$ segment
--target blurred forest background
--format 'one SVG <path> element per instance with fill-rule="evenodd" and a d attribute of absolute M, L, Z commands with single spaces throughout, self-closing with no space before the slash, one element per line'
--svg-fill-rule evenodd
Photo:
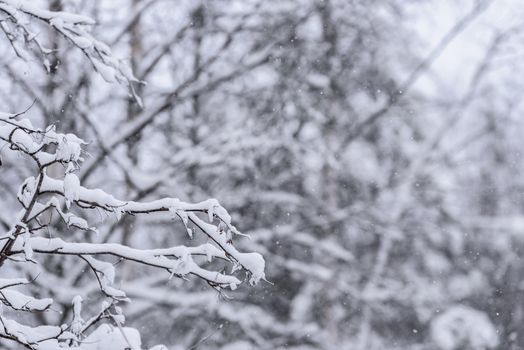
<path fill-rule="evenodd" d="M 20 112 L 34 104 L 26 114 L 38 125 L 54 124 L 91 142 L 88 158 L 79 175 L 86 186 L 107 189 L 120 197 L 141 200 L 172 196 L 191 202 L 215 197 L 229 210 L 239 229 L 252 237 L 239 243 L 265 255 L 269 283 L 220 295 L 199 281 L 166 280 L 165 276 L 122 262 L 119 285 L 134 302 L 125 306 L 129 324 L 139 328 L 146 344 L 164 343 L 171 349 L 271 350 L 491 349 L 524 350 L 524 188 L 522 82 L 524 46 L 524 4 L 518 1 L 388 0 L 89 0 L 37 0 L 43 8 L 85 14 L 98 20 L 93 34 L 110 46 L 117 57 L 127 58 L 136 76 L 147 83 L 134 86 L 144 108 L 124 90 L 105 82 L 70 43 L 41 27 L 53 50 L 49 74 L 30 51 L 22 61 L 6 40 L 0 40 L 0 104 L 5 111 Z M 86 307 L 102 298 L 96 281 L 77 260 L 51 256 L 42 264 L 24 272 L 34 278 L 33 293 L 51 296 L 63 309 L 38 315 L 52 324 L 71 317 L 71 298 L 82 293 Z M 171 223 L 152 215 L 144 219 L 128 217 L 120 221 L 98 216 L 99 234 L 83 238 L 92 241 L 119 242 L 138 247 L 162 247 L 187 240 L 183 225 L 174 233 Z M 3 204 L 0 219 L 5 227 L 16 208 L 16 191 L 11 184 L 31 174 L 5 164 L 0 183 Z M 57 225 L 48 235 L 60 237 L 64 231 Z M 47 278 L 37 278 L 45 269 Z"/>

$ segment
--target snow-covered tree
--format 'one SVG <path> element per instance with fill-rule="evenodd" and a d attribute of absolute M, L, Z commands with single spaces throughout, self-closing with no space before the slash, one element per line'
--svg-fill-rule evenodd
<path fill-rule="evenodd" d="M 259 253 L 241 253 L 234 245 L 235 236 L 240 235 L 226 210 L 215 199 L 194 203 L 187 203 L 172 197 L 148 201 L 121 200 L 100 189 L 84 187 L 78 175 L 85 158 L 89 156 L 85 148 L 86 142 L 71 133 L 59 133 L 54 125 L 37 128 L 22 113 L 5 113 L 0 116 L 0 138 L 10 151 L 4 153 L 3 163 L 10 168 L 20 167 L 33 172 L 20 185 L 16 197 L 20 210 L 12 217 L 3 217 L 2 222 L 7 231 L 0 237 L 0 302 L 0 336 L 3 346 L 19 345 L 31 349 L 77 348 L 81 349 L 124 348 L 141 349 L 141 340 L 137 331 L 123 326 L 125 319 L 121 309 L 121 303 L 130 301 L 126 293 L 117 286 L 115 278 L 119 262 L 126 261 L 165 271 L 164 279 L 193 277 L 201 279 L 219 292 L 225 289 L 235 290 L 244 279 L 253 285 L 264 278 L 264 260 Z M 51 69 L 47 55 L 53 54 L 39 38 L 32 26 L 34 18 L 50 27 L 82 51 L 97 72 L 108 82 L 119 81 L 125 83 L 136 103 L 141 104 L 132 84 L 138 81 L 126 65 L 112 55 L 110 48 L 90 35 L 89 28 L 95 22 L 87 17 L 60 11 L 43 10 L 28 2 L 14 1 L 0 1 L 0 9 L 5 16 L 1 26 L 17 55 L 29 60 L 25 47 L 34 44 L 47 71 Z M 207 242 L 191 246 L 178 245 L 165 248 L 135 248 L 127 245 L 107 242 L 89 222 L 94 213 L 106 220 L 120 220 L 122 216 L 138 216 L 162 214 L 181 223 L 176 229 L 189 236 L 205 235 Z M 43 284 L 52 283 L 52 278 L 36 268 L 41 262 L 50 267 L 47 255 L 54 261 L 67 257 L 75 257 L 68 266 L 61 263 L 63 277 L 76 279 L 90 273 L 103 297 L 98 300 L 96 309 L 83 309 L 83 301 L 88 291 L 80 288 L 77 295 L 71 298 L 72 311 L 69 318 L 56 325 L 48 323 L 44 313 L 61 312 L 53 309 L 53 299 L 41 293 L 32 293 L 31 285 L 37 281 Z M 72 294 L 71 285 L 54 285 L 51 289 L 63 299 Z M 36 323 L 24 324 L 25 314 L 35 315 Z M 57 227 L 62 231 L 59 238 L 53 232 Z M 83 232 L 75 235 L 68 235 L 68 230 Z M 242 276 L 232 274 L 241 270 L 246 272 Z M 31 162 L 27 167 L 21 154 Z M 227 265 L 231 266 L 230 273 L 224 272 Z M 154 235 L 156 230 L 150 229 L 147 234 Z"/>

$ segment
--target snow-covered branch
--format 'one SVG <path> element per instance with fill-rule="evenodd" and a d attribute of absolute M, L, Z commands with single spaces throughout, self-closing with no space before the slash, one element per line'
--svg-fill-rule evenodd
<path fill-rule="evenodd" d="M 39 37 L 37 31 L 33 26 L 31 19 L 35 19 L 43 23 L 66 39 L 73 45 L 82 51 L 97 72 L 102 76 L 104 80 L 110 83 L 118 82 L 128 87 L 135 100 L 142 106 L 142 102 L 133 87 L 133 83 L 140 83 L 126 63 L 114 56 L 109 46 L 93 37 L 89 32 L 89 28 L 95 24 L 94 20 L 86 16 L 59 11 L 51 11 L 42 9 L 28 1 L 22 0 L 0 0 L 0 13 L 6 20 L 0 21 L 0 28 L 8 39 L 17 55 L 25 60 L 29 60 L 26 45 L 32 42 L 43 57 L 43 63 L 47 71 L 51 70 L 51 64 L 47 56 L 53 52 Z"/>
<path fill-rule="evenodd" d="M 216 257 L 233 265 L 232 272 L 244 269 L 252 285 L 265 278 L 264 260 L 259 253 L 241 253 L 233 246 L 233 235 L 241 235 L 232 223 L 230 215 L 216 200 L 212 199 L 197 203 L 187 203 L 175 198 L 167 198 L 146 202 L 127 201 L 118 199 L 101 189 L 90 189 L 82 186 L 76 174 L 83 160 L 82 146 L 86 143 L 75 135 L 58 133 L 53 126 L 43 129 L 34 127 L 28 119 L 21 119 L 19 114 L 1 114 L 0 119 L 0 138 L 14 151 L 21 152 L 33 160 L 38 172 L 24 181 L 20 187 L 17 197 L 22 208 L 16 221 L 8 232 L 0 237 L 0 269 L 8 260 L 37 262 L 36 255 L 76 256 L 87 264 L 94 273 L 102 293 L 115 303 L 129 300 L 124 292 L 114 287 L 115 269 L 111 263 L 99 259 L 104 256 L 112 256 L 144 265 L 165 270 L 172 276 L 184 278 L 189 275 L 197 276 L 219 291 L 224 288 L 236 289 L 241 282 L 239 277 L 201 267 L 193 257 L 202 255 L 208 263 Z M 48 213 L 57 212 L 67 227 L 95 231 L 79 213 L 94 209 L 113 214 L 118 220 L 124 215 L 142 215 L 164 212 L 174 219 L 178 218 L 191 238 L 195 232 L 202 232 L 212 243 L 191 247 L 181 246 L 153 249 L 139 249 L 120 244 L 105 243 L 67 242 L 59 238 L 37 237 L 38 233 L 50 224 Z M 70 328 L 75 330 L 69 333 L 69 328 L 51 327 L 40 333 L 40 328 L 29 328 L 2 317 L 0 336 L 17 342 L 29 348 L 36 348 L 38 344 L 78 344 L 85 336 L 79 329 L 79 312 L 75 312 Z M 0 281 L 0 302 L 15 311 L 42 312 L 51 307 L 53 300 L 49 298 L 37 299 L 10 288 L 30 283 L 23 279 L 4 280 Z M 59 178 L 49 176 L 48 172 L 51 167 L 61 167 L 64 174 Z M 105 318 L 99 316 L 94 316 L 97 321 Z"/>

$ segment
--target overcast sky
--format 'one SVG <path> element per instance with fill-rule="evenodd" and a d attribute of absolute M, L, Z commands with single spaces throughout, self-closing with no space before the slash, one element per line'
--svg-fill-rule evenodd
<path fill-rule="evenodd" d="M 461 94 L 464 90 L 478 61 L 482 59 L 486 47 L 489 43 L 494 33 L 507 29 L 518 24 L 523 14 L 522 0 L 493 0 L 489 8 L 478 17 L 458 36 L 452 41 L 446 49 L 432 65 L 431 74 L 427 74 L 418 81 L 417 88 L 433 94 Z M 415 28 L 427 39 L 427 45 L 426 52 L 436 45 L 439 41 L 457 21 L 470 11 L 474 2 L 461 0 L 454 3 L 445 1 L 434 1 L 416 5 L 416 11 L 422 11 L 421 16 L 414 16 L 420 19 L 414 23 Z M 438 77 L 437 82 L 434 77 Z"/>

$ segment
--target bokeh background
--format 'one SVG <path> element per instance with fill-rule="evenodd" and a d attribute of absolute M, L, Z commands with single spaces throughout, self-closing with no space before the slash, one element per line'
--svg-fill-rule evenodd
<path fill-rule="evenodd" d="M 36 53 L 20 60 L 6 40 L 0 40 L 0 104 L 4 111 L 19 112 L 34 104 L 27 113 L 35 125 L 56 124 L 61 131 L 75 133 L 91 143 L 80 176 L 84 187 L 99 187 L 126 199 L 148 200 L 171 195 L 190 202 L 215 197 L 232 215 L 237 227 L 252 238 L 233 237 L 238 244 L 264 254 L 269 282 L 220 294 L 199 280 L 169 280 L 164 273 L 117 261 L 118 284 L 133 301 L 123 306 L 129 324 L 140 329 L 144 345 L 163 343 L 171 349 L 407 350 L 524 349 L 524 123 L 523 114 L 524 3 L 518 0 L 227 0 L 38 0 L 33 3 L 52 10 L 81 13 L 97 19 L 94 36 L 110 45 L 116 56 L 126 59 L 137 77 L 147 83 L 134 86 L 144 102 L 142 109 L 124 88 L 105 82 L 78 50 L 43 26 L 38 34 L 53 50 L 48 74 Z M 86 308 L 99 303 L 102 297 L 95 278 L 80 260 L 49 256 L 41 266 L 18 267 L 34 279 L 33 294 L 54 297 L 58 309 L 39 315 L 39 322 L 55 323 L 71 319 L 71 298 L 83 294 Z M 142 248 L 202 242 L 203 236 L 189 241 L 183 225 L 162 216 L 117 219 L 93 212 L 99 235 L 67 231 L 59 225 L 50 229 L 48 235 L 97 242 L 118 242 Z M 13 166 L 12 154 L 3 149 L 0 221 L 6 223 L 16 210 L 16 185 L 32 171 Z M 119 137 L 132 128 L 133 137 Z"/>

